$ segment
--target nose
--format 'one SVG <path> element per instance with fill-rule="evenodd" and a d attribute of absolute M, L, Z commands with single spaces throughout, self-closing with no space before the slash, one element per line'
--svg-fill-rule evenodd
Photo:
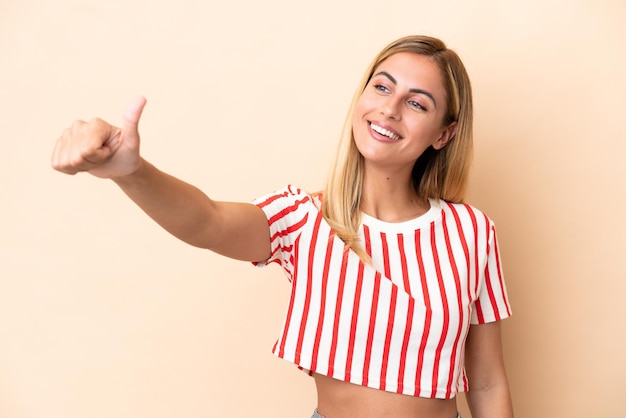
<path fill-rule="evenodd" d="M 380 110 L 381 115 L 388 118 L 396 120 L 401 120 L 401 113 L 400 109 L 401 103 L 401 99 L 397 97 L 389 96 L 382 104 Z"/>

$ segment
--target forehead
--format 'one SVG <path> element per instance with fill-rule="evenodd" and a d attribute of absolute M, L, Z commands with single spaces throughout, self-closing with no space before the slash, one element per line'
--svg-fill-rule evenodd
<path fill-rule="evenodd" d="M 399 87 L 429 89 L 433 94 L 438 93 L 445 96 L 444 85 L 440 69 L 437 63 L 430 57 L 410 52 L 400 52 L 390 56 L 381 62 L 374 70 L 373 75 L 383 72 L 387 73 L 393 77 L 397 82 Z"/>

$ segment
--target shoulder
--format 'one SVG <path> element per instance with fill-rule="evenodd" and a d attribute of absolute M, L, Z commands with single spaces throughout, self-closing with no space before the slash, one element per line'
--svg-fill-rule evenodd
<path fill-rule="evenodd" d="M 492 220 L 485 212 L 478 208 L 468 203 L 464 203 L 462 202 L 458 203 L 440 200 L 440 205 L 443 211 L 451 213 L 467 214 L 474 217 L 479 218 L 484 218 L 490 221 Z"/>
<path fill-rule="evenodd" d="M 264 211 L 270 220 L 275 217 L 283 217 L 289 214 L 297 215 L 314 211 L 318 211 L 320 206 L 320 199 L 319 194 L 311 194 L 293 185 L 287 185 L 277 190 L 257 198 L 252 203 L 256 205 Z"/>
<path fill-rule="evenodd" d="M 458 203 L 440 200 L 440 203 L 442 211 L 446 217 L 450 217 L 458 223 L 465 224 L 471 224 L 474 230 L 485 230 L 489 231 L 495 228 L 494 222 L 485 212 L 470 204 L 466 203 Z"/>
<path fill-rule="evenodd" d="M 315 195 L 311 194 L 296 186 L 290 184 L 283 187 L 272 192 L 261 196 L 253 200 L 253 203 L 261 207 L 267 206 L 277 202 L 281 202 L 284 204 L 291 204 L 299 201 L 302 202 L 306 202 L 315 200 Z"/>

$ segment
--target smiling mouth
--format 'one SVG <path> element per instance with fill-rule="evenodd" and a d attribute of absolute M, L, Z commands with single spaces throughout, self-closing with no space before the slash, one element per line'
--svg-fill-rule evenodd
<path fill-rule="evenodd" d="M 372 130 L 388 138 L 394 140 L 398 140 L 402 137 L 389 130 L 379 126 L 374 123 L 370 122 L 370 126 Z"/>

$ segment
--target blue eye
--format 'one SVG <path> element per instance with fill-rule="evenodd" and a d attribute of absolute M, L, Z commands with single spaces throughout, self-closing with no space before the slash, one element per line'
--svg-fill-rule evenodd
<path fill-rule="evenodd" d="M 384 93 L 388 93 L 389 91 L 389 90 L 386 86 L 379 84 L 375 84 L 374 87 L 377 90 Z"/>
<path fill-rule="evenodd" d="M 411 100 L 408 102 L 411 107 L 422 110 L 426 110 L 420 103 L 414 100 Z"/>

